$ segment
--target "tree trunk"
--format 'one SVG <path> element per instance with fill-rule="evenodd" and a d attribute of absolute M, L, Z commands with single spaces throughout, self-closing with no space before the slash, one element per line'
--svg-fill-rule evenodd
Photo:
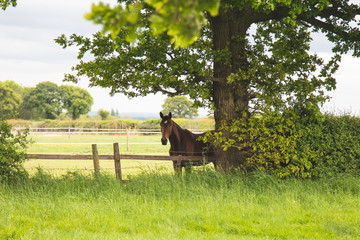
<path fill-rule="evenodd" d="M 239 73 L 246 73 L 248 69 L 248 64 L 246 56 L 245 43 L 246 33 L 251 24 L 249 15 L 250 11 L 234 9 L 227 9 L 225 10 L 220 8 L 218 16 L 211 18 L 210 22 L 213 34 L 213 46 L 215 51 L 214 70 L 214 78 L 221 79 L 213 83 L 213 98 L 215 109 L 214 115 L 216 124 L 215 127 L 217 132 L 222 124 L 231 124 L 234 119 L 242 118 L 244 112 L 248 112 L 249 98 L 249 80 L 243 77 L 244 75 Z M 217 164 L 220 170 L 227 171 L 240 166 L 245 160 L 248 154 L 235 148 L 230 148 L 225 152 L 220 148 L 215 150 L 215 155 L 217 160 Z M 232 74 L 239 74 L 234 81 L 228 83 L 228 77 Z M 218 57 L 218 53 L 223 56 L 226 51 L 225 57 Z M 230 133 L 223 133 L 225 137 Z"/>

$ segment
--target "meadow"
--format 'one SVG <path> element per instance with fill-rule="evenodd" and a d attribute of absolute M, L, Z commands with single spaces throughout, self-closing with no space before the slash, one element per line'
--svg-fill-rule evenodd
<path fill-rule="evenodd" d="M 175 176 L 170 162 L 167 167 L 163 161 L 152 166 L 147 162 L 138 163 L 138 166 L 132 166 L 133 162 L 122 161 L 122 167 L 130 166 L 129 171 L 125 174 L 128 181 L 124 184 L 114 177 L 113 170 L 102 170 L 100 176 L 93 176 L 92 161 L 71 161 L 38 160 L 26 162 L 26 167 L 31 169 L 31 178 L 15 183 L 0 183 L 0 239 L 169 239 L 360 239 L 360 178 L 345 174 L 323 179 L 290 179 L 280 180 L 267 173 L 255 172 L 248 174 L 237 172 L 226 174 L 219 173 L 210 167 L 196 169 L 190 174 Z M 56 135 L 52 136 L 32 135 L 34 142 L 45 144 L 33 144 L 29 146 L 28 153 L 91 154 L 91 143 L 98 143 L 99 154 L 112 154 L 112 142 L 126 143 L 126 135 L 70 135 Z M 161 146 L 159 135 L 135 135 L 130 137 L 130 143 L 142 143 L 130 145 L 129 153 L 140 154 L 156 154 L 167 155 L 169 146 Z M 120 152 L 127 152 L 126 144 L 120 144 Z M 100 166 L 104 168 L 108 165 L 104 161 L 100 161 Z M 108 168 L 114 168 L 111 160 Z M 68 143 L 55 145 L 50 143 Z M 62 170 L 50 170 L 57 167 Z"/>
<path fill-rule="evenodd" d="M 209 169 L 205 171 L 195 171 L 191 174 L 180 177 L 158 171 L 145 172 L 131 176 L 129 182 L 123 184 L 112 176 L 104 175 L 96 178 L 75 173 L 69 173 L 61 177 L 56 178 L 41 171 L 37 172 L 31 179 L 15 184 L 0 184 L 0 239 L 181 239 L 360 239 L 360 180 L 349 175 L 323 180 L 303 180 L 297 179 L 279 180 L 265 173 L 257 172 L 246 176 L 240 173 L 222 174 Z"/>
<path fill-rule="evenodd" d="M 98 154 L 113 154 L 113 143 L 119 142 L 120 153 L 124 154 L 159 155 L 168 155 L 169 145 L 163 146 L 160 141 L 161 136 L 157 134 L 142 135 L 130 134 L 129 141 L 126 134 L 111 135 L 99 134 L 84 135 L 74 134 L 69 135 L 68 134 L 32 134 L 29 139 L 31 139 L 33 143 L 28 146 L 27 153 L 58 154 L 83 154 L 87 155 L 92 154 L 92 144 L 97 144 Z M 93 164 L 92 160 L 31 160 L 25 163 L 25 167 L 29 170 L 30 173 L 34 173 L 39 166 L 44 170 L 58 176 L 64 174 L 68 171 L 80 171 L 86 174 L 92 173 L 93 169 Z M 162 161 L 139 161 L 121 160 L 123 175 L 126 179 L 126 175 L 136 172 L 140 172 L 144 170 L 166 169 L 172 172 L 172 162 Z M 110 160 L 100 160 L 100 166 L 102 171 L 110 174 L 114 174 L 114 162 Z M 127 146 L 127 140 L 130 143 Z"/>

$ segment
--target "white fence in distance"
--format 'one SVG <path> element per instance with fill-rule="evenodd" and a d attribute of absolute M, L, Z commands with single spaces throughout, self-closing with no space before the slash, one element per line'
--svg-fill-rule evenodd
<path fill-rule="evenodd" d="M 161 130 L 159 129 L 113 129 L 91 128 L 80 128 L 72 127 L 64 128 L 58 127 L 60 128 L 29 128 L 30 134 L 55 134 L 53 133 L 62 134 L 161 134 Z M 211 130 L 209 129 L 189 129 L 191 132 L 196 133 L 201 133 Z M 20 127 L 15 127 L 14 126 L 13 131 L 19 131 L 24 129 L 26 128 Z"/>

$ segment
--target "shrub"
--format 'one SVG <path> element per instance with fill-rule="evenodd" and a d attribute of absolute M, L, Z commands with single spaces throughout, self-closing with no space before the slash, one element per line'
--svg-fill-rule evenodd
<path fill-rule="evenodd" d="M 247 157 L 246 161 L 239 163 L 240 167 L 246 171 L 260 170 L 273 172 L 278 178 L 284 178 L 292 176 L 307 178 L 311 176 L 310 171 L 312 166 L 311 159 L 315 157 L 315 152 L 308 148 L 302 149 L 302 152 L 298 151 L 297 144 L 302 135 L 303 130 L 299 126 L 299 118 L 290 113 L 268 112 L 260 116 L 253 116 L 249 117 L 245 116 L 243 118 L 233 120 L 231 124 L 222 124 L 220 131 L 213 134 L 207 133 L 204 139 L 221 148 L 226 151 L 230 148 L 236 148 L 242 152 L 246 153 Z"/>
<path fill-rule="evenodd" d="M 298 145 L 304 148 L 309 148 L 319 153 L 317 158 L 312 161 L 313 166 L 311 173 L 313 176 L 320 177 L 332 176 L 341 173 L 348 173 L 358 175 L 360 175 L 360 119 L 356 117 L 346 116 L 339 116 L 325 115 L 324 121 L 311 124 L 305 127 L 304 135 L 299 141 Z"/>
<path fill-rule="evenodd" d="M 27 160 L 27 156 L 25 152 L 26 146 L 28 142 L 26 138 L 28 134 L 28 130 L 18 132 L 15 134 L 11 132 L 11 125 L 4 121 L 0 119 L 0 181 L 12 181 L 20 179 L 26 177 L 27 173 L 23 166 L 23 161 Z"/>

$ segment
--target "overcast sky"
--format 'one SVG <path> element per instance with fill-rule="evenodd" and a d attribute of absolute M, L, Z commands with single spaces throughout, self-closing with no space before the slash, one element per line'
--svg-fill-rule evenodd
<path fill-rule="evenodd" d="M 65 50 L 55 43 L 54 39 L 63 34 L 68 36 L 73 33 L 89 36 L 99 30 L 101 26 L 96 26 L 83 18 L 84 14 L 90 11 L 91 4 L 99 1 L 93 0 L 18 0 L 18 7 L 10 7 L 5 11 L 0 10 L 0 81 L 13 80 L 21 85 L 34 87 L 38 82 L 51 81 L 59 84 L 71 84 L 62 82 L 64 74 L 70 72 L 72 67 L 77 63 L 77 52 L 75 48 Z M 344 55 L 340 69 L 335 76 L 338 82 L 336 90 L 330 94 L 334 98 L 325 106 L 328 110 L 340 112 L 347 111 L 360 116 L 360 60 Z M 101 108 L 106 110 L 117 109 L 121 112 L 159 112 L 166 97 L 159 94 L 130 100 L 120 94 L 110 97 L 108 89 L 96 87 L 89 88 L 87 79 L 82 79 L 77 86 L 87 89 L 94 98 L 94 104 L 91 110 L 96 111 Z M 312 50 L 325 57 L 329 56 L 330 47 L 325 38 L 319 36 L 314 43 Z M 116 2 L 110 0 L 102 2 Z M 200 113 L 206 114 L 206 110 Z"/>

